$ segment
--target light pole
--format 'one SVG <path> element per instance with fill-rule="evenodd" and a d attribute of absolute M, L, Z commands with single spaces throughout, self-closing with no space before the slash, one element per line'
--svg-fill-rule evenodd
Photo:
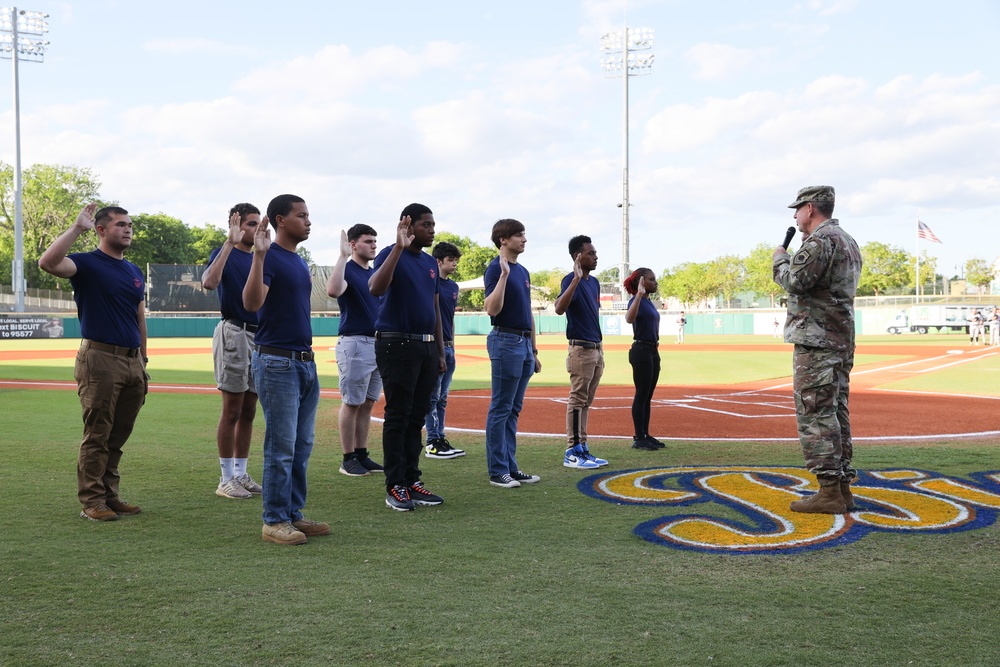
<path fill-rule="evenodd" d="M 650 28 L 635 28 L 631 29 L 626 26 L 621 32 L 609 33 L 602 36 L 600 41 L 602 53 L 606 55 L 601 61 L 602 67 L 610 79 L 620 76 L 623 80 L 623 99 L 624 103 L 623 124 L 623 191 L 622 201 L 619 205 L 622 209 L 623 222 L 622 245 L 622 257 L 620 283 L 630 273 L 629 182 L 629 77 L 649 74 L 654 60 L 654 54 L 646 53 L 653 45 L 654 31 Z"/>
<path fill-rule="evenodd" d="M 25 291 L 22 204 L 22 186 L 20 140 L 19 89 L 19 59 L 35 62 L 43 62 L 45 50 L 49 43 L 47 40 L 38 39 L 48 32 L 47 14 L 40 12 L 20 10 L 13 8 L 0 8 L 0 57 L 12 59 L 15 154 L 14 174 L 15 250 L 12 271 L 12 285 L 15 296 L 15 312 L 25 312 Z"/>

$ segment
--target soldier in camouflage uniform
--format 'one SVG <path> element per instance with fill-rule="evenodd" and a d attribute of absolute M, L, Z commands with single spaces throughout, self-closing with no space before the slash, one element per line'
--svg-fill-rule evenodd
<path fill-rule="evenodd" d="M 791 510 L 801 512 L 838 514 L 855 508 L 849 486 L 858 473 L 851 465 L 853 451 L 848 405 L 850 372 L 853 366 L 855 343 L 854 299 L 862 267 L 861 255 L 857 243 L 832 217 L 835 200 L 835 189 L 830 186 L 812 186 L 800 189 L 797 198 L 789 207 L 795 209 L 794 218 L 803 237 L 802 247 L 792 256 L 780 245 L 773 254 L 773 278 L 789 295 L 783 340 L 794 344 L 793 362 L 794 394 L 799 438 L 809 472 L 816 475 L 820 486 L 820 493 L 791 503 Z"/>

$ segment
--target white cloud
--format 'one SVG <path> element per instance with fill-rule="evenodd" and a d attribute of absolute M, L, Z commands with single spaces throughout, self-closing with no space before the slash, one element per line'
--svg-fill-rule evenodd
<path fill-rule="evenodd" d="M 230 55 L 237 56 L 244 56 L 253 54 L 254 50 L 247 46 L 214 40 L 198 38 L 162 38 L 150 40 L 144 43 L 142 47 L 145 51 L 175 55 L 185 55 L 194 54 L 213 57 Z"/>
<path fill-rule="evenodd" d="M 758 67 L 772 56 L 773 50 L 768 48 L 748 49 L 742 49 L 727 44 L 713 43 L 699 43 L 686 50 L 683 56 L 684 60 L 691 64 L 694 69 L 694 78 L 704 80 L 712 80 L 731 79 L 747 71 Z"/>

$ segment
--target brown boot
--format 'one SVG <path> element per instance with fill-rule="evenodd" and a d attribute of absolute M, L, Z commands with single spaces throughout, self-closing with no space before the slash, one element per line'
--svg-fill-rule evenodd
<path fill-rule="evenodd" d="M 847 512 L 847 507 L 841 494 L 839 482 L 821 487 L 818 493 L 801 500 L 793 501 L 790 505 L 790 509 L 795 512 L 808 513 L 841 514 Z"/>
<path fill-rule="evenodd" d="M 854 510 L 856 506 L 854 500 L 850 487 L 850 482 L 844 481 L 840 481 L 839 486 L 841 495 L 845 503 L 846 509 L 849 512 Z"/>

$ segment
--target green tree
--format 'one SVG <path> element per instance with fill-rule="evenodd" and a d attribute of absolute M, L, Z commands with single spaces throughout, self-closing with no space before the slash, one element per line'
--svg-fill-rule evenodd
<path fill-rule="evenodd" d="M 872 241 L 861 247 L 863 266 L 858 288 L 858 295 L 871 295 L 878 296 L 890 290 L 899 290 L 907 285 L 910 277 L 910 267 L 911 257 L 904 249 L 875 241 Z"/>
<path fill-rule="evenodd" d="M 145 274 L 148 264 L 194 264 L 195 252 L 193 246 L 194 236 L 191 229 L 180 220 L 162 213 L 152 214 L 141 214 L 131 216 L 133 223 L 133 238 L 131 247 L 125 257 L 137 265 Z"/>
<path fill-rule="evenodd" d="M 603 270 L 596 274 L 598 281 L 603 284 L 608 284 L 621 285 L 620 272 L 620 267 L 616 265 Z"/>
<path fill-rule="evenodd" d="M 762 243 L 754 247 L 748 256 L 743 260 L 744 264 L 743 289 L 759 294 L 765 294 L 769 297 L 771 306 L 775 307 L 776 299 L 785 292 L 773 279 L 773 253 L 776 247 L 774 244 Z"/>
<path fill-rule="evenodd" d="M 438 232 L 435 236 L 435 242 L 448 242 L 454 244 L 462 254 L 456 272 L 451 278 L 458 282 L 462 282 L 482 277 L 489 264 L 498 254 L 497 249 L 477 244 L 469 238 L 448 232 Z M 485 298 L 485 291 L 478 289 L 462 291 L 459 296 L 458 306 L 464 310 L 482 311 Z"/>
<path fill-rule="evenodd" d="M 731 305 L 734 295 L 744 286 L 744 260 L 736 255 L 723 255 L 713 260 L 708 263 L 708 273 L 707 277 L 716 288 L 716 294 L 721 294 L 727 306 Z"/>
<path fill-rule="evenodd" d="M 925 249 L 920 256 L 920 279 L 919 283 L 921 286 L 920 290 L 916 290 L 915 293 L 923 294 L 925 290 L 923 286 L 936 283 L 936 270 L 937 258 L 929 256 Z M 908 285 L 916 287 L 917 283 L 915 279 L 916 263 L 916 256 L 910 254 L 908 264 Z"/>
<path fill-rule="evenodd" d="M 561 281 L 568 271 L 558 268 L 544 270 L 530 273 L 531 283 L 537 297 L 540 297 L 548 305 L 555 302 L 561 292 Z"/>
<path fill-rule="evenodd" d="M 29 287 L 55 289 L 68 288 L 69 282 L 43 272 L 37 266 L 37 259 L 61 233 L 66 230 L 87 203 L 95 201 L 101 206 L 106 204 L 99 200 L 100 183 L 89 169 L 72 166 L 37 164 L 22 171 L 22 199 L 25 276 Z M 14 245 L 14 220 L 15 216 L 13 167 L 0 162 L 0 281 L 10 285 Z M 69 252 L 79 252 L 93 249 L 97 244 L 97 232 L 90 232 L 81 236 Z"/>
<path fill-rule="evenodd" d="M 296 252 L 305 262 L 309 266 L 315 266 L 310 252 L 306 248 L 302 246 L 297 246 Z"/>
<path fill-rule="evenodd" d="M 718 293 L 717 285 L 710 279 L 709 270 L 709 265 L 705 263 L 685 262 L 665 271 L 659 281 L 659 292 L 661 297 L 672 297 L 678 299 L 687 308 L 705 299 Z"/>
<path fill-rule="evenodd" d="M 191 245 L 192 251 L 193 263 L 201 265 L 207 265 L 212 251 L 217 248 L 221 247 L 225 242 L 228 236 L 228 231 L 207 223 L 202 227 L 196 227 L 191 229 L 192 241 Z"/>
<path fill-rule="evenodd" d="M 965 264 L 965 275 L 968 284 L 975 285 L 978 289 L 980 294 L 984 294 L 987 288 L 994 278 L 991 266 L 985 260 L 978 258 L 969 259 Z"/>

